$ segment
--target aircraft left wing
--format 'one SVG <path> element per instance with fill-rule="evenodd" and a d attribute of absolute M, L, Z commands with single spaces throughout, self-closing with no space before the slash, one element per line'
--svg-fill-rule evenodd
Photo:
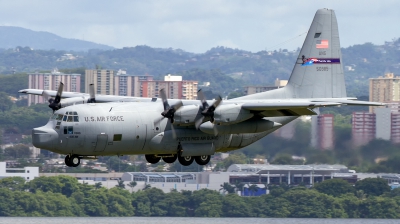
<path fill-rule="evenodd" d="M 153 100 L 154 100 L 154 98 L 132 97 L 123 96 L 107 95 L 97 95 L 96 93 L 96 102 L 98 103 L 115 102 L 147 102 Z M 85 93 L 75 92 L 62 92 L 62 97 L 60 98 L 72 98 L 76 97 L 88 99 L 90 97 L 89 94 Z M 38 95 L 43 96 L 43 94 L 44 90 L 36 89 L 24 89 L 17 92 L 27 94 L 34 95 Z M 46 94 L 50 97 L 55 97 L 57 93 L 57 91 L 50 90 L 46 90 Z"/>

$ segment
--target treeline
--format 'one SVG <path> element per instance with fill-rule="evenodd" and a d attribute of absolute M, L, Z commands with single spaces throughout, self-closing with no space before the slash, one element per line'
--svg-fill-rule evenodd
<path fill-rule="evenodd" d="M 353 187 L 345 181 L 336 179 L 328 180 L 316 185 L 312 190 L 304 187 L 269 186 L 270 194 L 257 197 L 241 197 L 234 193 L 227 193 L 223 187 L 220 192 L 206 189 L 202 189 L 194 192 L 173 190 L 168 194 L 159 189 L 147 186 L 142 190 L 132 193 L 125 189 L 125 184 L 120 181 L 116 187 L 109 189 L 102 187 L 100 182 L 95 185 L 81 184 L 73 177 L 62 176 L 54 177 L 40 177 L 26 183 L 22 177 L 11 177 L 0 180 L 0 216 L 160 216 L 183 217 L 282 217 L 305 218 L 400 218 L 400 188 L 391 191 L 385 180 L 371 178 L 360 181 Z M 127 185 L 133 188 L 136 182 Z"/>

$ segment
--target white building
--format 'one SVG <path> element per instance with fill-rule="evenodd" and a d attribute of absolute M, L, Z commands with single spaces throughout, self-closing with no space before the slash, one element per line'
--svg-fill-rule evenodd
<path fill-rule="evenodd" d="M 7 168 L 6 166 L 6 162 L 0 162 L 0 179 L 8 177 L 15 177 L 17 176 L 22 177 L 26 180 L 28 181 L 32 180 L 37 177 L 39 177 L 39 167 L 34 167 L 14 168 Z"/>

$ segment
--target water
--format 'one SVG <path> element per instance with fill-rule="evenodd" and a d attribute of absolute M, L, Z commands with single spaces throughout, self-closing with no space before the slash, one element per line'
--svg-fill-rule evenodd
<path fill-rule="evenodd" d="M 16 224 L 20 223 L 33 224 L 51 224 L 55 223 L 60 224 L 87 224 L 91 223 L 102 224 L 114 223 L 123 224 L 133 223 L 138 224 L 202 224 L 242 224 L 246 223 L 257 224 L 337 224 L 341 223 L 352 224 L 396 224 L 400 223 L 400 220 L 388 219 L 307 219 L 271 218 L 208 218 L 178 217 L 103 217 L 58 217 L 54 218 L 40 217 L 41 218 L 33 217 L 0 217 L 0 224 Z"/>

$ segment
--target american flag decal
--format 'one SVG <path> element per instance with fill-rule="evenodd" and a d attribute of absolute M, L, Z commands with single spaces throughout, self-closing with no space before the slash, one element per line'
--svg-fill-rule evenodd
<path fill-rule="evenodd" d="M 316 48 L 319 49 L 324 49 L 329 48 L 329 45 L 328 40 L 317 40 L 316 44 Z"/>

